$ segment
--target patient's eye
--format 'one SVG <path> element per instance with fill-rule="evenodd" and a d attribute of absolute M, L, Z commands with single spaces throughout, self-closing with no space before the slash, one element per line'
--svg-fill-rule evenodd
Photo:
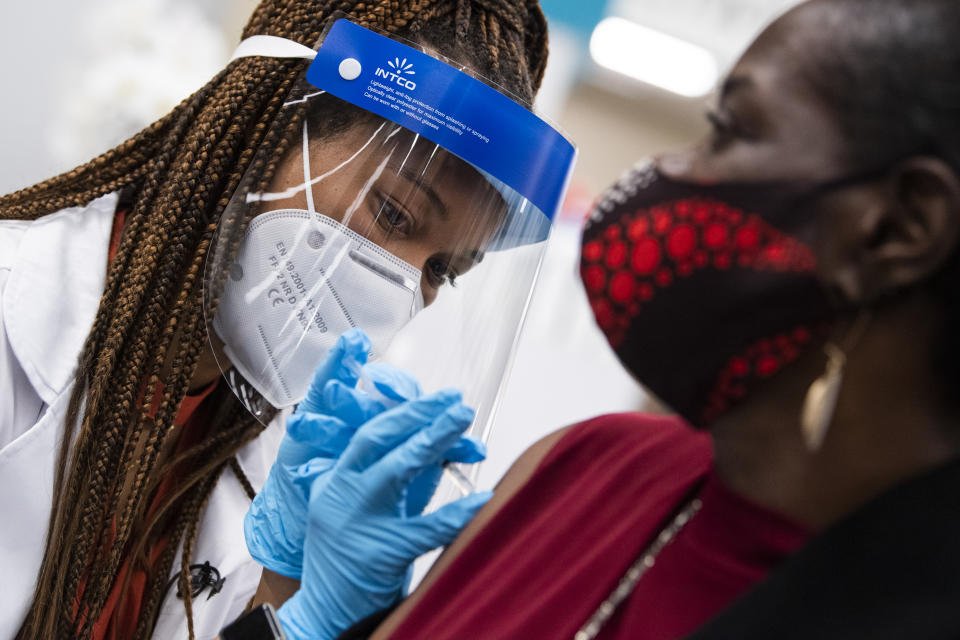
<path fill-rule="evenodd" d="M 711 127 L 711 145 L 714 150 L 718 150 L 731 141 L 737 138 L 740 132 L 738 124 L 732 114 L 727 110 L 719 108 L 709 110 L 705 116 Z"/>

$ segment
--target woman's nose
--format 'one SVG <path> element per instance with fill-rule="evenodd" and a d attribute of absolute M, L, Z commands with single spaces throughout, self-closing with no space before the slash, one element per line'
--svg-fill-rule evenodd
<path fill-rule="evenodd" d="M 689 180 L 695 180 L 699 178 L 698 171 L 696 165 L 696 153 L 692 150 L 686 150 L 662 155 L 655 158 L 654 164 L 663 174 L 669 178 L 682 181 Z"/>
<path fill-rule="evenodd" d="M 395 255 L 404 261 L 421 271 L 421 276 L 420 285 L 424 300 L 425 306 L 429 306 L 436 299 L 438 292 L 438 288 L 431 279 L 429 270 L 431 260 L 435 256 L 434 251 L 425 247 L 420 247 L 412 244 L 396 249 Z"/>

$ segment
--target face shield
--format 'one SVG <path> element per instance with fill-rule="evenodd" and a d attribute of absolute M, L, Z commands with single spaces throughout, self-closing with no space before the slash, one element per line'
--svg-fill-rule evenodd
<path fill-rule="evenodd" d="M 414 372 L 426 392 L 453 385 L 462 389 L 467 403 L 478 409 L 472 435 L 487 436 L 540 266 L 551 221 L 562 200 L 577 153 L 564 136 L 526 107 L 457 66 L 423 49 L 339 19 L 330 25 L 317 51 L 278 38 L 256 37 L 241 45 L 241 55 L 301 56 L 314 59 L 266 132 L 239 187 L 223 213 L 209 250 L 204 283 L 204 307 L 214 352 L 231 387 L 249 410 L 264 421 L 275 410 L 297 404 L 305 395 L 317 367 L 342 333 L 357 326 L 372 340 L 371 361 L 383 361 Z"/>

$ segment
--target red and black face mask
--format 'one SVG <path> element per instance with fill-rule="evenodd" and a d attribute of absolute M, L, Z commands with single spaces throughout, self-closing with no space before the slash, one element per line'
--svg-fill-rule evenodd
<path fill-rule="evenodd" d="M 706 426 L 821 339 L 840 311 L 816 276 L 817 261 L 811 246 L 813 200 L 841 182 L 815 186 L 778 183 L 704 185 L 673 180 L 651 165 L 635 169 L 607 193 L 585 226 L 581 258 L 581 273 L 596 320 L 624 365 L 653 393 L 695 426 Z"/>

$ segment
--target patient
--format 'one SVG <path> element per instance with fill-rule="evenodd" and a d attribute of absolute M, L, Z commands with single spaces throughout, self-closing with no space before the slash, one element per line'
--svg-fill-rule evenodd
<path fill-rule="evenodd" d="M 341 637 L 382 639 L 545 638 L 661 639 L 678 638 L 960 638 L 960 518 L 955 504 L 960 488 L 960 345 L 953 330 L 960 322 L 960 91 L 958 87 L 960 6 L 952 0 L 812 0 L 791 11 L 764 32 L 733 69 L 709 118 L 714 130 L 697 147 L 637 168 L 599 203 L 584 232 L 581 273 L 597 322 L 625 366 L 679 416 L 674 419 L 637 414 L 603 416 L 551 435 L 526 452 L 501 483 L 491 501 L 447 550 L 417 591 L 394 609 L 364 620 Z M 313 501 L 327 489 L 315 482 Z"/>

